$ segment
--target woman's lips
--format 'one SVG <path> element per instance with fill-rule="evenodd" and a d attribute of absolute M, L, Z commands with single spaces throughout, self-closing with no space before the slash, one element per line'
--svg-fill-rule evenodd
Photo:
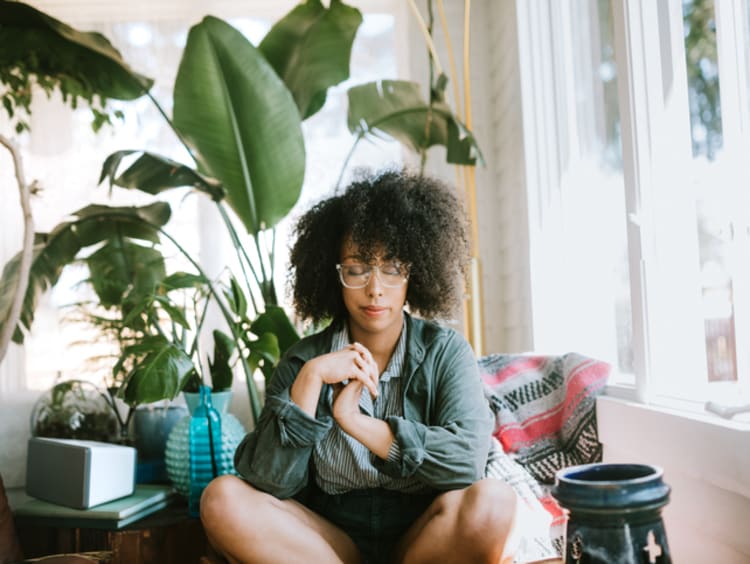
<path fill-rule="evenodd" d="M 383 307 L 373 306 L 368 306 L 363 308 L 362 308 L 366 315 L 373 317 L 377 317 L 383 314 L 387 309 Z"/>

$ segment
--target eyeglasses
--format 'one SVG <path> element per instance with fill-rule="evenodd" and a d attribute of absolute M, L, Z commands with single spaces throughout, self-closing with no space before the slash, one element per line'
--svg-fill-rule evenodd
<path fill-rule="evenodd" d="M 358 264 L 337 264 L 336 268 L 338 272 L 341 283 L 347 288 L 356 289 L 364 288 L 369 282 L 374 270 L 379 280 L 385 287 L 392 288 L 399 287 L 406 283 L 409 275 L 408 266 L 397 262 L 390 262 L 380 265 Z"/>

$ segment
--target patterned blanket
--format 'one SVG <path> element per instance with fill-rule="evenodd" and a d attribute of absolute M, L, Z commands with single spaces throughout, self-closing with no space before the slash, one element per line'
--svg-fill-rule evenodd
<path fill-rule="evenodd" d="M 495 417 L 494 439 L 485 475 L 504 480 L 515 489 L 519 500 L 519 512 L 517 516 L 516 562 L 529 562 L 562 556 L 565 521 L 563 511 L 548 492 L 557 470 L 568 466 L 601 461 L 601 446 L 596 436 L 595 399 L 603 389 L 610 371 L 609 364 L 573 353 L 560 356 L 540 356 L 495 354 L 479 358 L 479 366 L 485 386 L 485 393 Z"/>

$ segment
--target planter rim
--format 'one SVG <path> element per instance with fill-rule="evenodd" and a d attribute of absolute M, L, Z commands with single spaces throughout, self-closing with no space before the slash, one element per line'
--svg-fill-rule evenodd
<path fill-rule="evenodd" d="M 627 463 L 594 463 L 567 467 L 556 472 L 556 483 L 567 483 L 573 485 L 586 485 L 592 487 L 610 487 L 614 485 L 622 486 L 643 484 L 661 480 L 663 476 L 663 469 L 659 466 L 647 464 Z M 629 471 L 633 472 L 635 476 L 629 477 L 606 479 L 600 479 L 595 476 L 598 474 L 605 475 L 609 473 L 621 472 L 624 474 Z"/>

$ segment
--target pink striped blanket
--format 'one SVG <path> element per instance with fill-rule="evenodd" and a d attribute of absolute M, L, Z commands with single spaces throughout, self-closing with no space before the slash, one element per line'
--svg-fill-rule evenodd
<path fill-rule="evenodd" d="M 536 521 L 525 535 L 518 562 L 538 560 L 562 555 L 565 518 L 562 510 L 548 492 L 557 470 L 569 466 L 600 461 L 602 452 L 597 436 L 594 398 L 602 392 L 611 368 L 607 363 L 572 353 L 560 356 L 539 356 L 494 354 L 479 358 L 480 371 L 485 385 L 485 393 L 495 417 L 494 446 L 487 464 L 486 475 L 502 479 L 513 486 L 531 521 Z"/>

